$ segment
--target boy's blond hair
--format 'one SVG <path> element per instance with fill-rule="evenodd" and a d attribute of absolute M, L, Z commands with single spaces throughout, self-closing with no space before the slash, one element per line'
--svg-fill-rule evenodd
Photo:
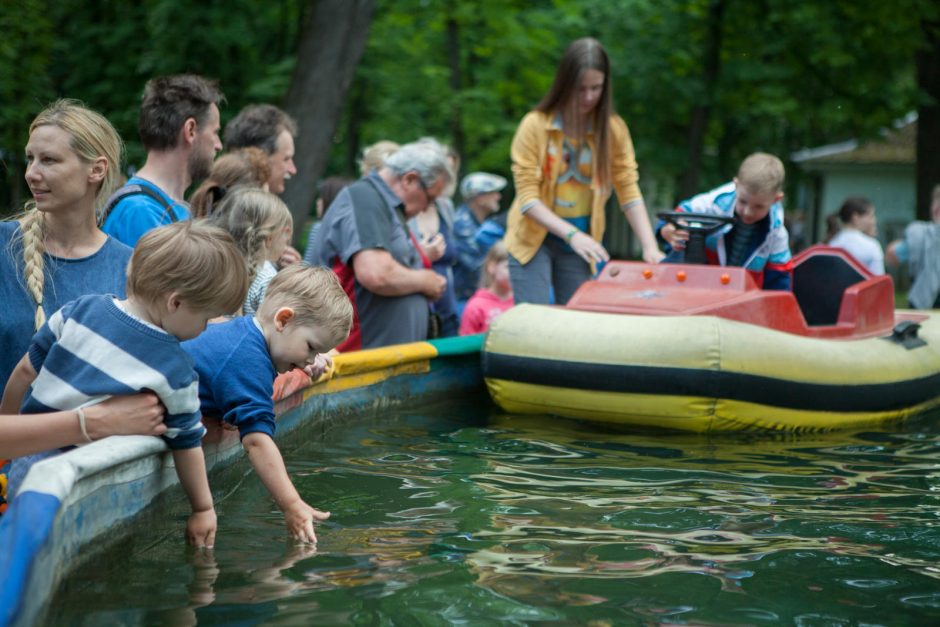
<path fill-rule="evenodd" d="M 771 154 L 758 152 L 750 155 L 741 163 L 737 176 L 738 183 L 751 193 L 771 193 L 775 194 L 782 191 L 785 175 L 784 166 L 780 159 Z"/>
<path fill-rule="evenodd" d="M 290 307 L 294 312 L 293 322 L 299 325 L 315 326 L 327 329 L 338 344 L 347 338 L 353 319 L 353 311 L 351 303 L 334 272 L 326 268 L 299 263 L 281 270 L 269 283 L 258 312 L 259 317 L 265 318 L 273 315 L 279 308 Z"/>
<path fill-rule="evenodd" d="M 493 282 L 492 277 L 488 270 L 492 264 L 494 265 L 503 261 L 508 261 L 508 250 L 505 244 L 502 240 L 498 240 L 490 248 L 485 257 L 482 265 L 483 271 L 480 278 L 480 286 L 486 288 L 492 287 Z"/>
<path fill-rule="evenodd" d="M 148 232 L 138 241 L 128 266 L 126 288 L 127 294 L 151 304 L 176 291 L 190 308 L 235 313 L 243 303 L 249 286 L 248 271 L 244 259 L 231 236 L 224 230 L 200 220 L 192 221 L 187 220 L 154 229 Z"/>

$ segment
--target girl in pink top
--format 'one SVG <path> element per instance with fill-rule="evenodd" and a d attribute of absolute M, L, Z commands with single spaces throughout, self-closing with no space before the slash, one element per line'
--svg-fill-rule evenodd
<path fill-rule="evenodd" d="M 514 305 L 513 295 L 509 277 L 508 254 L 505 244 L 501 241 L 493 245 L 488 252 L 483 265 L 482 285 L 467 302 L 460 325 L 459 334 L 464 335 L 486 332 L 493 320 Z"/>

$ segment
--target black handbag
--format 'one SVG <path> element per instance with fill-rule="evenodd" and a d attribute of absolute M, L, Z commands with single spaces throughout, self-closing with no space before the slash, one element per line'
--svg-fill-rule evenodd
<path fill-rule="evenodd" d="M 428 322 L 427 339 L 433 339 L 441 337 L 442 320 L 440 315 L 432 310 L 433 311 L 429 311 Z"/>

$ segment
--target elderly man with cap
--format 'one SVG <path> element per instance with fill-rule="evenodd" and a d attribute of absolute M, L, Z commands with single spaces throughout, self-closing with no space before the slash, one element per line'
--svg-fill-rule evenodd
<path fill-rule="evenodd" d="M 454 269 L 454 280 L 457 299 L 462 302 L 466 301 L 478 288 L 480 272 L 488 247 L 483 246 L 476 236 L 481 226 L 488 217 L 499 211 L 501 194 L 507 183 L 505 177 L 483 172 L 474 172 L 465 176 L 460 185 L 460 192 L 464 202 L 457 209 L 453 227 L 458 259 Z"/>

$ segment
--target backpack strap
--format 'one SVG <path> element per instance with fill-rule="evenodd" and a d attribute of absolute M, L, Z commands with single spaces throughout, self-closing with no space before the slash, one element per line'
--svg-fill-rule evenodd
<path fill-rule="evenodd" d="M 120 201 L 129 196 L 138 195 L 144 195 L 158 202 L 165 212 L 161 215 L 160 222 L 168 213 L 172 222 L 177 222 L 179 218 L 173 209 L 173 202 L 168 202 L 165 197 L 150 186 L 133 183 L 131 184 L 126 184 L 114 192 L 111 197 L 107 201 L 99 221 L 99 227 L 103 225 L 114 208 Z"/>

